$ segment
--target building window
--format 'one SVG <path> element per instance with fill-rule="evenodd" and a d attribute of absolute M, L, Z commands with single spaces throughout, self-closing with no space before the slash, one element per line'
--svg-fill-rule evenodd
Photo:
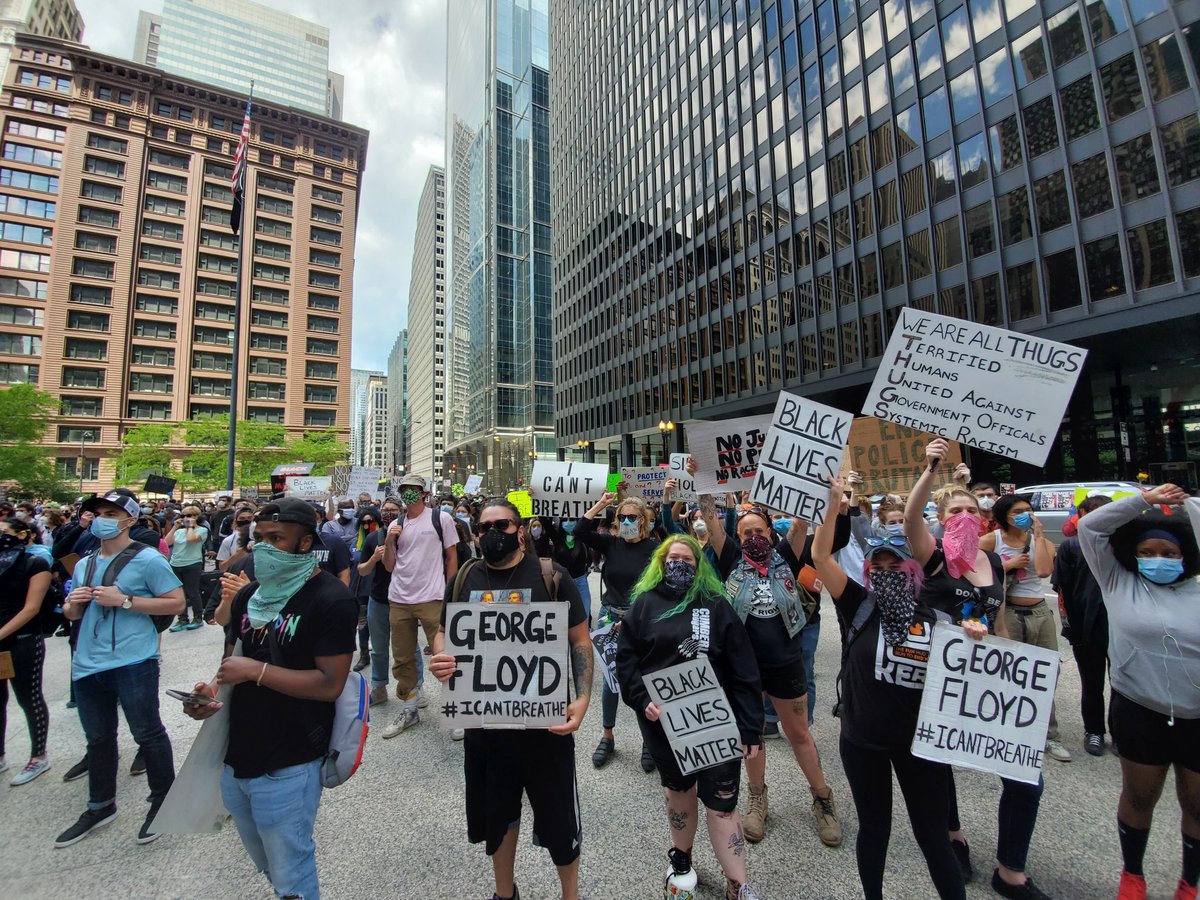
<path fill-rule="evenodd" d="M 211 278 L 197 278 L 196 285 L 196 289 L 197 293 L 212 296 L 232 298 L 236 295 L 236 287 L 234 283 Z"/>
<path fill-rule="evenodd" d="M 204 223 L 211 224 L 221 225 L 229 227 L 231 223 L 231 211 L 204 205 L 202 208 L 202 214 L 201 218 Z"/>
<path fill-rule="evenodd" d="M 1011 116 L 988 128 L 993 174 L 997 175 L 1021 164 L 1023 160 L 1020 132 L 1015 116 Z"/>
<path fill-rule="evenodd" d="M 228 323 L 234 323 L 234 311 L 232 306 L 202 301 L 197 301 L 195 309 L 195 314 L 198 319 Z"/>
<path fill-rule="evenodd" d="M 171 393 L 173 389 L 173 375 L 134 372 L 130 374 L 129 391 L 139 393 Z"/>
<path fill-rule="evenodd" d="M 338 341 L 313 338 L 307 338 L 307 353 L 317 355 L 338 356 Z"/>
<path fill-rule="evenodd" d="M 1145 105 L 1138 77 L 1137 67 L 1132 53 L 1126 55 L 1100 68 L 1099 73 L 1106 111 L 1109 121 L 1115 121 L 1140 109 Z"/>
<path fill-rule="evenodd" d="M 309 379 L 324 380 L 337 380 L 338 374 L 336 363 L 309 361 L 306 364 L 305 377 Z"/>
<path fill-rule="evenodd" d="M 200 253 L 198 259 L 198 268 L 203 271 L 230 274 L 237 274 L 237 259 L 206 253 Z"/>
<path fill-rule="evenodd" d="M 112 289 L 87 285 L 79 285 L 71 284 L 70 301 L 93 305 L 111 306 Z"/>
<path fill-rule="evenodd" d="M 57 457 L 56 462 L 57 473 L 62 477 L 69 479 L 80 479 L 95 480 L 99 478 L 99 458 L 84 457 L 82 473 L 79 469 L 79 456 L 69 456 L 67 457 Z"/>
<path fill-rule="evenodd" d="M 195 326 L 193 333 L 193 341 L 197 344 L 205 344 L 223 346 L 233 346 L 233 330 L 199 326 Z"/>
<path fill-rule="evenodd" d="M 108 357 L 108 345 L 106 341 L 91 340 L 75 338 L 68 338 L 65 343 L 64 356 L 69 359 L 96 361 L 106 361 Z M 4 336 L 0 336 L 1 341 Z"/>
<path fill-rule="evenodd" d="M 120 179 L 124 179 L 125 169 L 125 164 L 121 162 L 92 156 L 85 156 L 84 172 L 91 174 Z"/>
<path fill-rule="evenodd" d="M 282 377 L 286 376 L 286 361 L 277 359 L 254 357 L 250 357 L 250 374 L 256 375 L 277 376 Z"/>
<path fill-rule="evenodd" d="M 0 354 L 5 354 L 19 356 L 40 356 L 42 352 L 42 337 L 36 336 L 0 332 Z"/>
<path fill-rule="evenodd" d="M 192 377 L 190 388 L 191 395 L 195 396 L 218 397 L 231 397 L 231 384 L 230 380 L 202 377 Z"/>
<path fill-rule="evenodd" d="M 140 260 L 172 265 L 181 265 L 182 252 L 179 248 L 166 247 L 150 244 L 142 244 L 140 251 Z"/>
<path fill-rule="evenodd" d="M 53 201 L 47 201 L 4 194 L 0 194 L 0 212 L 51 220 L 56 218 L 57 203 Z"/>
<path fill-rule="evenodd" d="M 1200 120 L 1195 113 L 1160 128 L 1167 169 L 1168 184 L 1173 188 L 1200 178 Z"/>
<path fill-rule="evenodd" d="M 284 421 L 284 413 L 283 409 L 263 407 L 248 407 L 247 412 L 247 418 L 252 421 L 274 424 L 282 424 Z"/>
<path fill-rule="evenodd" d="M 1047 297 L 1050 311 L 1055 312 L 1077 307 L 1082 303 L 1080 282 L 1074 247 L 1049 255 L 1044 258 L 1044 283 L 1047 289 Z"/>
<path fill-rule="evenodd" d="M 1060 67 L 1086 51 L 1086 46 L 1078 2 L 1072 4 L 1047 20 L 1047 31 L 1050 43 L 1051 54 L 1055 67 Z"/>
<path fill-rule="evenodd" d="M 341 225 L 342 214 L 341 211 L 324 207 L 313 205 L 311 211 L 312 220 L 328 224 Z M 290 215 L 290 203 L 288 214 Z"/>
<path fill-rule="evenodd" d="M 39 379 L 40 369 L 39 365 L 0 362 L 0 384 L 15 384 L 26 383 L 36 385 Z"/>
<path fill-rule="evenodd" d="M 59 186 L 59 176 L 52 176 L 0 167 L 0 185 L 27 189 L 44 193 L 58 194 Z M 97 184 L 84 181 L 82 196 L 89 197 L 88 186 Z M 118 203 L 120 196 L 120 187 L 112 187 L 111 191 L 115 191 Z M 97 199 L 106 199 L 102 197 Z"/>
<path fill-rule="evenodd" d="M 203 187 L 202 195 L 204 199 L 215 200 L 221 202 L 232 203 L 233 197 L 232 189 L 227 185 L 205 181 Z"/>
<path fill-rule="evenodd" d="M 160 197 L 149 194 L 145 199 L 144 208 L 146 212 L 177 217 L 183 217 L 185 213 L 185 205 L 183 201 Z"/>
<path fill-rule="evenodd" d="M 1058 147 L 1059 143 L 1057 124 L 1052 95 L 1031 104 L 1023 109 L 1022 114 L 1026 135 L 1029 155 L 1031 159 Z"/>
<path fill-rule="evenodd" d="M 965 214 L 965 220 L 969 254 L 972 259 L 994 251 L 995 247 L 992 207 L 991 200 L 967 210 Z"/>
<path fill-rule="evenodd" d="M 78 213 L 78 223 L 87 225 L 111 228 L 119 228 L 119 215 L 118 211 L 80 205 Z"/>
<path fill-rule="evenodd" d="M 77 276 L 96 278 L 108 280 L 112 280 L 114 276 L 114 264 L 107 262 L 83 258 L 75 258 L 73 262 L 72 273 Z M 48 265 L 44 268 L 39 271 L 48 271 Z M 21 254 L 25 256 L 32 254 Z"/>
<path fill-rule="evenodd" d="M 336 423 L 336 413 L 331 410 L 310 410 L 306 409 L 304 416 L 304 425 L 311 427 L 333 427 Z"/>
<path fill-rule="evenodd" d="M 182 176 L 150 170 L 147 175 L 147 186 L 175 193 L 187 193 L 187 178 Z"/>
<path fill-rule="evenodd" d="M 6 122 L 5 133 L 20 137 L 29 138 L 41 141 L 65 144 L 66 129 L 43 125 L 11 118 Z"/>
<path fill-rule="evenodd" d="M 78 388 L 103 389 L 105 385 L 105 373 L 103 369 L 96 369 L 73 367 L 62 367 L 62 384 L 67 387 Z"/>
<path fill-rule="evenodd" d="M 1106 156 L 1103 152 L 1072 165 L 1072 176 L 1077 204 L 1081 218 L 1086 218 L 1100 213 L 1112 208 L 1113 201 Z"/>
<path fill-rule="evenodd" d="M 1042 313 L 1036 273 L 1033 263 L 1023 263 L 1006 270 L 1009 321 L 1013 322 L 1038 316 Z"/>
<path fill-rule="evenodd" d="M 255 217 L 255 229 L 256 233 L 287 239 L 290 239 L 292 235 L 292 226 L 288 223 Z"/>
<path fill-rule="evenodd" d="M 1134 290 L 1140 290 L 1175 281 L 1175 277 L 1165 219 L 1160 219 L 1144 225 L 1126 230 L 1131 265 L 1133 286 Z"/>
<path fill-rule="evenodd" d="M 341 191 L 331 189 L 318 185 L 313 185 L 312 190 L 312 198 L 340 204 L 343 202 L 343 195 Z"/>
<path fill-rule="evenodd" d="M 137 319 L 134 324 L 134 335 L 139 337 L 162 340 L 176 340 L 176 325 L 172 323 L 167 323 Z"/>
<path fill-rule="evenodd" d="M 141 233 L 145 236 L 178 241 L 183 241 L 183 224 L 163 222 L 151 219 L 144 219 Z"/>
<path fill-rule="evenodd" d="M 283 401 L 285 398 L 285 385 L 278 383 L 272 383 L 249 381 L 249 398 L 255 400 L 266 400 Z"/>
<path fill-rule="evenodd" d="M 132 349 L 132 362 L 138 365 L 168 367 L 174 367 L 175 352 L 173 349 L 157 348 L 134 345 Z"/>
<path fill-rule="evenodd" d="M 290 261 L 291 257 L 291 250 L 290 246 L 269 241 L 260 240 L 256 240 L 254 246 L 254 255 L 284 261 Z"/>
<path fill-rule="evenodd" d="M 1028 190 L 1023 186 L 998 197 L 998 213 L 1002 246 L 1008 246 L 1032 237 L 1032 232 L 1028 207 Z"/>
<path fill-rule="evenodd" d="M 42 327 L 45 323 L 45 313 L 43 309 L 36 308 L 4 305 L 0 304 L 0 324 L 28 327 Z"/>
<path fill-rule="evenodd" d="M 254 308 L 251 312 L 251 324 L 276 328 L 288 328 L 288 314 L 271 310 L 265 310 Z"/>
<path fill-rule="evenodd" d="M 0 239 L 42 246 L 50 246 L 53 241 L 53 229 L 46 227 L 29 225 L 13 222 L 0 222 Z"/>
<path fill-rule="evenodd" d="M 256 286 L 252 286 L 252 299 L 256 302 L 266 303 L 276 305 L 288 305 L 290 301 L 290 295 L 286 290 Z"/>
<path fill-rule="evenodd" d="M 177 298 L 142 294 L 137 294 L 135 301 L 135 309 L 144 312 L 166 315 L 178 315 L 178 302 Z"/>
<path fill-rule="evenodd" d="M 1161 189 L 1157 164 L 1152 141 L 1149 134 L 1144 134 L 1127 142 L 1114 146 L 1113 150 L 1116 169 L 1119 194 L 1124 203 L 1130 203 L 1142 198 L 1159 193 Z"/>
<path fill-rule="evenodd" d="M 1200 276 L 1200 206 L 1176 214 L 1176 221 L 1180 238 L 1180 247 L 1185 277 L 1193 277 Z"/>
<path fill-rule="evenodd" d="M 305 402 L 337 403 L 337 387 L 315 386 L 310 385 L 305 388 Z"/>
<path fill-rule="evenodd" d="M 193 352 L 192 368 L 204 371 L 232 372 L 232 356 L 225 354 L 221 354 L 204 351 Z"/>
<path fill-rule="evenodd" d="M 335 274 L 310 271 L 309 276 L 309 285 L 311 286 L 332 289 L 340 289 L 340 276 Z"/>
<path fill-rule="evenodd" d="M 254 265 L 253 278 L 258 279 L 279 282 L 286 282 L 290 281 L 290 269 L 286 267 L 270 265 L 256 262 Z"/>
<path fill-rule="evenodd" d="M 256 199 L 256 209 L 260 211 L 281 215 L 290 217 L 293 213 L 293 202 L 259 194 Z"/>
<path fill-rule="evenodd" d="M 319 316 L 309 315 L 307 319 L 307 327 L 309 331 L 334 334 L 338 333 L 339 327 L 339 323 L 337 319 L 330 318 Z"/>
<path fill-rule="evenodd" d="M 17 162 L 36 165 L 42 167 L 61 168 L 62 162 L 62 152 L 54 151 L 6 141 L 2 144 L 3 159 Z"/>
<path fill-rule="evenodd" d="M 279 352 L 286 352 L 287 348 L 287 337 L 280 335 L 257 333 L 250 334 L 250 345 L 251 349 L 255 349 Z"/>
<path fill-rule="evenodd" d="M 1100 121 L 1091 74 L 1063 88 L 1062 93 L 1062 104 L 1066 121 L 1067 139 L 1071 140 L 1093 131 L 1100 127 Z"/>
<path fill-rule="evenodd" d="M 1039 232 L 1044 234 L 1071 222 L 1068 200 L 1065 187 L 1065 176 L 1060 170 L 1034 182 L 1034 200 Z"/>
<path fill-rule="evenodd" d="M 1142 58 L 1146 65 L 1148 82 L 1153 100 L 1158 101 L 1187 89 L 1188 81 L 1185 67 L 1176 36 L 1171 34 L 1141 47 Z"/>
<path fill-rule="evenodd" d="M 163 272 L 139 268 L 137 275 L 137 285 L 155 287 L 168 290 L 178 290 L 180 285 L 180 276 L 175 273 Z"/>
<path fill-rule="evenodd" d="M 92 417 L 98 417 L 103 415 L 103 398 L 83 396 L 77 397 L 64 395 L 61 399 L 61 407 L 63 415 L 69 416 Z M 59 442 L 65 442 L 61 435 L 63 430 L 69 430 L 60 428 Z M 96 442 L 95 431 L 91 431 L 92 441 Z"/>
<path fill-rule="evenodd" d="M 186 155 L 177 154 L 157 149 L 150 149 L 149 160 L 151 164 L 158 165 L 170 168 L 186 170 L 190 165 L 190 157 Z"/>
<path fill-rule="evenodd" d="M 172 418 L 171 414 L 172 404 L 166 401 L 131 400 L 128 404 L 128 418 L 135 419 L 168 421 Z"/>
<path fill-rule="evenodd" d="M 290 195 L 294 193 L 294 182 L 290 180 L 273 177 L 265 174 L 259 176 L 258 185 L 261 188 Z"/>
<path fill-rule="evenodd" d="M 67 328 L 73 330 L 82 330 L 108 333 L 110 327 L 110 316 L 105 313 L 96 313 L 68 310 Z"/>
<path fill-rule="evenodd" d="M 934 247 L 938 271 L 948 270 L 963 263 L 963 249 L 958 216 L 940 222 L 935 225 Z"/>

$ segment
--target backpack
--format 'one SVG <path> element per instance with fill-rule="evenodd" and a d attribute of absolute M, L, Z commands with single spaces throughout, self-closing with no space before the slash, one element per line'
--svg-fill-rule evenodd
<path fill-rule="evenodd" d="M 330 733 L 329 745 L 321 765 L 320 774 L 322 786 L 328 788 L 336 787 L 346 782 L 360 767 L 369 729 L 369 698 L 367 682 L 360 672 L 350 671 L 339 695 L 334 701 L 334 719 Z M 279 655 L 275 628 L 268 627 L 269 652 L 273 660 Z"/>
<path fill-rule="evenodd" d="M 115 584 L 123 568 L 139 553 L 150 549 L 147 545 L 134 541 L 117 554 L 108 565 L 102 577 L 100 586 L 111 586 Z M 82 576 L 76 580 L 76 585 L 91 585 L 99 550 L 99 548 L 85 557 L 80 563 L 83 567 Z M 161 633 L 169 627 L 175 617 L 169 613 L 164 615 L 148 615 L 154 625 L 156 632 Z"/>
<path fill-rule="evenodd" d="M 561 573 L 555 566 L 553 560 L 539 558 L 542 576 L 544 582 L 551 601 L 557 601 L 559 585 L 561 581 Z M 464 581 L 468 572 L 473 570 L 483 560 L 477 559 L 472 559 L 458 569 L 453 584 L 453 589 L 451 594 L 452 602 L 459 602 Z"/>
<path fill-rule="evenodd" d="M 456 523 L 455 532 L 460 538 L 456 545 L 457 563 L 460 571 L 473 557 L 469 543 L 461 540 L 461 536 L 458 532 Z M 444 545 L 443 530 L 440 515 L 441 509 L 431 509 L 433 527 L 438 539 L 439 546 Z"/>
<path fill-rule="evenodd" d="M 850 649 L 866 629 L 871 620 L 878 617 L 879 611 L 873 595 L 869 594 L 867 599 L 861 604 L 853 620 L 846 628 L 841 651 L 841 659 L 838 673 L 835 680 L 835 687 L 836 701 L 833 710 L 834 717 L 840 717 L 840 708 L 842 700 L 841 685 L 845 666 L 848 660 Z"/>

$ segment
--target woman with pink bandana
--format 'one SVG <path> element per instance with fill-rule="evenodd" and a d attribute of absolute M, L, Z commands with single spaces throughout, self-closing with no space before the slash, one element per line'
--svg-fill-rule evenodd
<path fill-rule="evenodd" d="M 949 448 L 947 441 L 938 438 L 926 446 L 927 466 L 907 499 L 904 530 L 914 557 L 923 566 L 925 577 L 919 601 L 936 611 L 939 619 L 960 625 L 975 640 L 988 633 L 1008 638 L 1004 617 L 1004 569 L 999 556 L 979 549 L 981 517 L 977 498 L 963 487 L 949 487 L 935 494 L 938 520 L 945 530 L 942 539 L 932 537 L 922 515 L 933 487 L 936 469 L 944 460 Z M 1050 900 L 1024 872 L 1044 785 L 1041 778 L 1036 786 L 1001 778 L 1003 786 L 998 813 L 997 865 L 991 881 L 993 890 L 1001 896 L 1021 900 Z M 967 883 L 973 878 L 968 845 L 961 828 L 952 776 L 950 780 L 949 837 Z"/>

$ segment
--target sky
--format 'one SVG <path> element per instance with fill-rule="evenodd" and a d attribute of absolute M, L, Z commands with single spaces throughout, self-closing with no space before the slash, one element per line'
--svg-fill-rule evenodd
<path fill-rule="evenodd" d="M 446 0 L 341 0 L 334 4 L 300 0 L 257 0 L 263 4 L 321 24 L 330 29 L 330 67 L 345 76 L 344 121 L 370 130 L 357 229 L 357 255 L 355 259 L 352 364 L 356 368 L 385 370 L 387 358 L 399 330 L 405 326 L 417 204 L 430 165 L 443 163 Z M 139 9 L 161 14 L 163 0 L 75 0 L 85 22 L 84 42 L 99 52 L 124 58 L 131 57 Z"/>

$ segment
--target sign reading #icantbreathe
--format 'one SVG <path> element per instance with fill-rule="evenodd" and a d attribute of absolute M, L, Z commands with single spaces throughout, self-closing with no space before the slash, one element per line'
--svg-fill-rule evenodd
<path fill-rule="evenodd" d="M 1087 350 L 1021 333 L 911 309 L 902 309 L 862 412 L 878 418 L 1039 466 L 1044 464 L 1081 371 Z"/>

